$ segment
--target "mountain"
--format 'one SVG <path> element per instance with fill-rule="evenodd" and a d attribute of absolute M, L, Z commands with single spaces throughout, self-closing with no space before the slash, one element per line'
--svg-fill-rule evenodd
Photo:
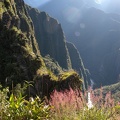
<path fill-rule="evenodd" d="M 119 77 L 120 71 L 119 73 L 120 68 L 119 64 L 119 60 L 120 34 L 119 35 L 120 29 L 120 15 L 113 13 L 106 13 L 103 11 L 99 9 L 92 7 L 90 6 L 94 6 L 96 7 L 96 5 L 94 5 L 94 1 L 88 8 L 82 1 L 79 1 L 79 3 L 71 3 L 74 2 L 69 0 L 69 1 L 62 3 L 57 4 L 54 0 L 38 8 L 41 10 L 47 11 L 50 15 L 55 17 L 56 18 L 60 21 L 66 36 L 67 41 L 74 43 L 80 53 L 85 65 L 89 70 L 91 74 L 91 78 L 94 82 L 95 87 L 97 87 L 105 85 L 109 85 L 115 83 L 119 81 Z M 62 5 L 62 8 L 58 7 Z M 58 10 L 56 9 L 59 8 Z"/>
<path fill-rule="evenodd" d="M 120 24 L 118 19 L 113 18 L 113 15 L 104 13 L 105 12 L 92 8 L 94 9 L 90 8 L 88 13 L 84 16 L 88 16 L 82 21 L 86 21 L 85 25 L 86 23 L 87 28 L 82 31 L 84 31 L 84 35 L 80 37 L 82 38 L 80 39 L 86 40 L 86 42 L 83 42 L 84 44 L 89 43 L 89 44 L 86 48 L 88 49 L 83 49 L 83 51 L 88 53 L 88 57 L 83 60 L 88 59 L 92 61 L 90 66 L 90 63 L 89 65 L 90 67 L 94 69 L 91 69 L 93 75 L 93 79 L 97 80 L 100 84 L 100 81 L 102 85 L 107 85 L 115 83 L 119 81 L 119 68 L 120 70 L 119 61 L 119 56 L 120 38 L 120 33 L 119 35 L 120 29 Z M 84 38 L 86 33 L 88 38 Z M 92 12 L 92 16 L 88 15 Z M 96 67 L 91 67 L 94 65 Z M 120 16 L 118 15 L 117 15 L 118 17 Z M 89 42 L 90 40 L 91 42 L 91 43 Z M 86 60 L 85 64 L 87 62 Z M 91 30 L 92 28 L 92 32 Z M 91 55 L 93 56 L 90 56 Z"/>
<path fill-rule="evenodd" d="M 120 33 L 119 35 L 120 29 L 120 25 L 119 20 L 116 19 L 112 17 L 114 15 L 107 14 L 100 10 L 93 8 L 89 8 L 84 14 L 84 15 L 80 22 L 81 22 L 84 27 L 85 28 L 80 28 L 77 26 L 75 27 L 77 32 L 81 34 L 75 38 L 77 38 L 74 44 L 76 45 L 79 51 L 81 51 L 81 55 L 85 64 L 90 71 L 92 79 L 94 80 L 96 84 L 103 85 L 107 85 L 112 84 L 118 82 L 119 78 L 119 72 L 120 68 L 119 61 L 119 57 L 120 37 Z M 74 31 L 70 34 L 69 38 L 71 38 Z"/>
<path fill-rule="evenodd" d="M 118 82 L 118 83 L 107 86 L 105 86 L 99 89 L 95 89 L 94 92 L 98 94 L 100 94 L 100 90 L 103 94 L 104 97 L 107 93 L 108 94 L 111 93 L 112 97 L 113 99 L 114 97 L 115 102 L 118 101 L 119 101 L 120 95 L 120 89 L 119 85 L 120 87 L 120 82 Z"/>
<path fill-rule="evenodd" d="M 85 82 L 85 86 L 87 86 L 87 81 L 89 81 L 88 77 L 89 75 L 86 71 L 84 66 L 82 62 L 82 60 L 77 50 L 73 45 L 70 49 L 68 42 L 67 44 L 66 41 L 65 35 L 63 31 L 60 23 L 55 19 L 49 16 L 47 13 L 39 11 L 36 9 L 32 8 L 28 6 L 27 5 L 28 12 L 32 20 L 35 27 L 35 33 L 42 56 L 45 57 L 46 55 L 50 55 L 50 57 L 57 61 L 60 66 L 64 69 L 70 69 L 72 68 L 78 71 L 81 77 L 82 78 L 83 78 Z M 77 65 L 78 64 L 79 64 L 76 68 L 75 61 Z M 73 60 L 72 58 L 77 58 Z M 74 60 L 78 59 L 77 60 L 77 61 Z M 73 53 L 74 50 L 74 55 Z"/>
<path fill-rule="evenodd" d="M 61 27 L 60 23 L 58 23 L 58 21 L 51 17 L 46 13 L 44 12 L 40 12 L 33 8 L 28 7 L 28 11 L 30 16 L 33 21 L 33 23 L 35 27 L 36 38 L 37 38 L 40 49 L 42 56 L 46 56 L 48 54 L 57 61 L 58 61 L 59 65 L 66 69 L 70 69 L 71 67 L 71 62 L 69 57 L 69 53 L 67 49 L 66 43 L 65 43 L 66 41 L 63 31 Z"/>
<path fill-rule="evenodd" d="M 86 69 L 85 68 L 82 60 L 80 54 L 74 44 L 72 43 L 67 42 L 67 45 L 70 56 L 71 61 L 72 65 L 72 68 L 77 71 L 84 80 L 84 86 L 83 86 L 85 90 L 86 86 L 90 85 L 90 77 L 89 79 L 90 74 L 88 70 Z"/>
<path fill-rule="evenodd" d="M 83 82 L 83 77 L 79 76 L 78 73 L 73 70 L 67 70 L 72 68 L 72 64 L 70 58 L 69 52 L 67 46 L 65 37 L 60 24 L 54 19 L 44 12 L 40 12 L 30 7 L 26 6 L 23 0 L 2 0 L 0 3 L 0 74 L 0 81 L 3 86 L 9 86 L 9 88 L 13 90 L 15 86 L 19 83 L 23 85 L 25 81 L 32 82 L 32 86 L 30 86 L 28 90 L 29 95 L 35 96 L 39 95 L 40 97 L 49 96 L 51 92 L 55 89 L 60 90 L 69 89 L 69 87 L 76 89 L 81 89 Z M 32 18 L 31 14 L 33 11 L 35 19 L 32 22 Z M 36 27 L 35 20 L 38 23 Z M 63 70 L 65 67 L 66 71 Z M 56 71 L 58 72 L 56 75 Z"/>
<path fill-rule="evenodd" d="M 38 45 L 35 38 L 34 34 L 34 30 L 32 22 L 28 14 L 24 5 L 24 3 L 22 0 L 8 1 L 5 0 L 0 2 L 1 7 L 0 12 L 1 13 L 0 20 L 0 60 L 0 80 L 2 84 L 6 84 L 11 85 L 13 80 L 14 82 L 14 84 L 23 82 L 23 80 L 31 80 L 33 79 L 35 75 L 39 74 L 38 71 L 42 65 L 43 67 L 44 65 L 44 64 L 41 56 L 39 50 Z"/>

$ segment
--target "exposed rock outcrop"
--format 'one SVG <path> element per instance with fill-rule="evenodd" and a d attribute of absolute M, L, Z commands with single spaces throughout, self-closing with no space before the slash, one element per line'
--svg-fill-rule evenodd
<path fill-rule="evenodd" d="M 90 3 L 86 4 L 82 4 L 81 2 L 81 7 L 70 3 L 72 2 L 67 1 L 63 1 L 65 4 L 64 3 L 61 9 L 62 2 L 53 6 L 51 6 L 57 2 L 53 0 L 42 6 L 38 9 L 48 12 L 51 16 L 53 16 L 58 19 L 61 23 L 67 39 L 70 42 L 74 43 L 80 53 L 86 67 L 90 71 L 91 75 L 91 80 L 92 78 L 94 82 L 96 87 L 106 85 L 110 85 L 110 84 L 118 82 L 119 74 L 120 74 L 119 69 L 120 69 L 119 62 L 119 58 L 120 38 L 120 15 L 118 14 L 105 13 L 105 12 L 99 9 L 93 8 L 96 7 L 94 3 L 90 5 L 91 1 L 87 1 Z M 77 0 L 78 2 L 83 1 L 81 0 Z M 57 9 L 56 12 L 52 10 Z M 95 6 L 93 7 L 89 7 L 91 6 Z M 116 10 L 118 9 L 116 6 Z M 68 5 L 67 7 L 66 4 Z"/>
<path fill-rule="evenodd" d="M 87 88 L 87 87 L 90 82 L 90 77 L 89 79 L 90 76 L 89 71 L 86 69 L 85 68 L 83 62 L 77 49 L 74 44 L 67 42 L 67 45 L 70 56 L 71 61 L 72 65 L 72 68 L 78 72 L 83 80 L 84 80 L 84 87 L 83 85 L 84 89 Z"/>
<path fill-rule="evenodd" d="M 57 61 L 56 61 L 48 55 L 44 57 L 43 58 L 43 59 L 47 68 L 50 70 L 57 76 L 63 72 L 64 72 L 64 71 L 60 65 L 59 65 Z"/>
<path fill-rule="evenodd" d="M 29 93 L 36 96 L 36 94 L 40 95 L 40 97 L 44 97 L 44 95 L 49 96 L 50 93 L 58 86 L 59 86 L 61 90 L 66 88 L 67 89 L 73 85 L 77 86 L 79 89 L 82 84 L 78 74 L 74 72 L 74 73 L 67 74 L 66 79 L 59 79 L 52 72 L 46 68 L 45 64 L 39 50 L 37 42 L 35 36 L 34 26 L 32 21 L 29 15 L 23 0 L 4 0 L 0 1 L 0 81 L 3 86 L 7 85 L 8 86 L 12 89 L 17 83 L 21 83 L 22 84 L 26 81 L 32 81 L 34 86 L 29 88 Z M 50 37 L 49 35 L 52 33 L 45 34 L 47 36 L 48 44 L 46 44 L 47 48 L 48 46 L 51 51 L 50 47 L 50 45 L 53 50 L 53 45 L 58 45 L 59 48 L 55 47 L 55 48 L 51 53 L 57 51 L 57 60 L 59 57 L 59 61 L 64 68 L 69 68 L 71 64 L 67 48 L 65 42 L 64 35 L 62 29 L 58 23 L 57 21 L 52 18 L 50 18 L 47 14 L 43 12 L 42 15 L 41 22 L 40 26 L 44 26 L 44 18 L 46 27 L 48 27 L 47 30 L 50 30 L 54 34 Z M 53 28 L 50 27 L 52 21 L 55 26 L 58 25 L 58 26 L 57 30 L 61 33 L 57 35 Z M 45 28 L 41 28 L 41 34 L 45 33 Z M 58 35 L 57 37 L 57 41 L 52 41 L 54 36 L 55 36 Z M 49 44 L 49 37 L 51 42 L 53 43 Z M 50 19 L 50 23 L 46 20 Z M 62 80 L 64 80 L 65 81 L 61 83 Z M 63 50 L 65 52 L 60 52 Z M 44 45 L 42 44 L 45 47 L 45 42 Z M 61 46 L 60 48 L 59 46 L 60 44 Z M 59 41 L 62 40 L 63 42 Z M 34 16 L 37 17 L 39 16 Z M 44 36 L 43 34 L 42 37 Z"/>
<path fill-rule="evenodd" d="M 66 45 L 66 40 L 62 29 L 60 23 L 58 23 L 58 21 L 53 18 L 51 18 L 48 14 L 44 12 L 40 12 L 37 10 L 33 8 L 27 6 L 28 11 L 30 16 L 33 21 L 33 23 L 35 27 L 35 33 L 38 43 L 40 47 L 40 49 L 42 56 L 46 56 L 48 54 L 58 62 L 61 67 L 67 69 L 71 69 L 71 62 L 69 57 L 69 53 Z"/>
<path fill-rule="evenodd" d="M 60 74 L 57 81 L 53 80 L 55 81 L 52 80 L 50 75 L 43 75 L 41 78 L 40 76 L 36 78 L 35 83 L 36 83 L 34 89 L 35 90 L 37 90 L 33 92 L 37 93 L 37 94 L 42 97 L 45 96 L 51 97 L 49 96 L 53 91 L 54 90 L 60 91 L 69 90 L 71 87 L 74 91 L 75 89 L 82 90 L 82 86 L 83 82 L 81 78 L 80 80 L 79 74 L 78 74 L 74 71 L 68 71 L 66 72 L 62 72 L 64 73 Z"/>

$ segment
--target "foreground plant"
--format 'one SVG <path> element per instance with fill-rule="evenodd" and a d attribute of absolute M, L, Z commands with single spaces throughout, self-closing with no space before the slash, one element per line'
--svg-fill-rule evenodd
<path fill-rule="evenodd" d="M 34 98 L 36 99 L 30 98 L 30 100 L 25 100 L 25 99 L 21 94 L 20 92 L 19 95 L 17 97 L 13 94 L 11 94 L 9 99 L 8 100 L 7 92 L 9 92 L 7 88 L 0 91 L 0 92 L 0 120 L 31 120 L 29 119 L 34 120 L 48 120 L 50 117 L 50 107 L 43 102 L 42 103 L 39 97 Z"/>
<path fill-rule="evenodd" d="M 41 100 L 39 97 L 33 98 L 28 99 L 30 100 L 26 100 L 22 95 L 20 91 L 19 94 L 16 95 L 12 93 L 9 98 L 7 95 L 8 91 L 9 92 L 8 88 L 5 88 L 0 90 L 0 120 L 47 120 L 119 120 L 120 118 L 120 103 L 116 104 L 112 98 L 111 93 L 109 93 L 104 96 L 103 97 L 102 91 L 101 89 L 100 94 L 97 94 L 92 91 L 86 92 L 84 94 L 80 91 L 78 90 L 74 90 L 70 88 L 69 90 L 65 90 L 64 92 L 59 92 L 56 90 L 51 94 L 51 98 L 48 103 L 50 104 L 46 106 L 45 102 L 41 102 Z M 90 104 L 89 103 L 88 105 L 89 101 L 91 101 Z M 91 104 L 91 107 L 88 106 Z"/>
<path fill-rule="evenodd" d="M 70 89 L 63 92 L 59 92 L 55 90 L 53 94 L 51 95 L 51 99 L 50 104 L 54 107 L 52 111 L 52 120 L 117 120 L 117 111 L 115 111 L 119 109 L 115 108 L 114 100 L 111 98 L 111 94 L 109 92 L 104 98 L 102 94 L 96 95 L 92 92 L 89 92 L 90 96 L 91 95 L 89 99 L 92 100 L 92 107 L 90 108 L 89 109 L 87 97 L 88 92 L 85 92 L 84 97 L 81 92 L 77 90 L 73 91 L 75 90 Z"/>

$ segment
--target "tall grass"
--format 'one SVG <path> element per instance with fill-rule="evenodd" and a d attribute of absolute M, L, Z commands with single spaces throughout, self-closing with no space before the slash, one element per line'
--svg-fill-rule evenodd
<path fill-rule="evenodd" d="M 116 120 L 117 118 L 117 110 L 115 106 L 114 99 L 113 100 L 110 92 L 104 96 L 103 97 L 102 90 L 101 88 L 100 94 L 95 94 L 94 91 L 90 90 L 86 92 L 83 94 L 79 91 L 78 90 L 74 90 L 70 89 L 63 92 L 59 92 L 55 90 L 51 96 L 51 100 L 49 101 L 51 106 L 53 106 L 52 115 L 52 120 Z M 93 107 L 89 108 L 88 101 L 88 93 L 90 93 L 90 99 L 92 103 Z"/>
<path fill-rule="evenodd" d="M 80 91 L 71 89 L 59 92 L 56 89 L 51 95 L 51 99 L 48 101 L 47 99 L 47 105 L 46 102 L 41 102 L 41 100 L 39 97 L 33 98 L 29 98 L 31 99 L 27 100 L 22 96 L 21 92 L 16 95 L 12 93 L 9 98 L 8 95 L 9 89 L 7 88 L 1 88 L 0 91 L 0 120 L 48 120 L 119 120 L 120 118 L 120 102 L 116 103 L 114 101 L 110 92 L 104 96 L 102 93 L 102 88 L 101 90 L 99 93 L 99 94 L 91 90 L 85 92 L 84 94 Z M 89 107 L 89 100 L 92 100 L 91 101 L 92 107 Z M 89 99 L 88 101 L 88 92 L 90 93 Z"/>

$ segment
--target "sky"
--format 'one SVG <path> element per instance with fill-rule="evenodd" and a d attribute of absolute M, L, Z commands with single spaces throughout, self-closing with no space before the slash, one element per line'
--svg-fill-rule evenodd
<path fill-rule="evenodd" d="M 120 13 L 120 0 L 82 0 L 86 3 L 87 3 L 88 6 L 89 4 L 92 5 L 94 5 L 90 3 L 96 3 L 96 5 L 99 5 L 100 10 L 101 9 L 105 11 L 106 12 L 111 12 Z M 53 1 L 51 0 L 24 0 L 27 4 L 33 7 L 37 7 L 36 8 L 45 4 L 48 2 Z M 78 0 L 73 0 L 77 3 L 76 1 Z M 61 0 L 57 0 L 59 1 Z M 98 6 L 95 6 L 97 7 L 98 7 Z"/>
<path fill-rule="evenodd" d="M 24 0 L 26 3 L 33 7 L 37 7 L 42 5 L 50 1 L 51 0 Z"/>
<path fill-rule="evenodd" d="M 119 14 L 120 8 L 120 0 L 95 0 L 96 3 L 101 4 L 101 8 L 105 11 L 110 12 L 116 12 L 117 13 L 118 12 Z"/>

